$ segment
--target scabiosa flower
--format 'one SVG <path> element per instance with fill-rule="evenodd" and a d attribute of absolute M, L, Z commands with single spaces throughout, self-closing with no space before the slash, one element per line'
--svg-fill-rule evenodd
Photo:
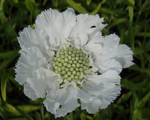
<path fill-rule="evenodd" d="M 126 68 L 133 65 L 133 54 L 129 47 L 125 45 L 119 43 L 119 37 L 114 34 L 102 36 L 101 30 L 107 25 L 102 23 L 104 18 L 100 18 L 99 15 L 94 15 L 82 14 L 76 15 L 71 7 L 67 9 L 67 10 L 61 13 L 56 10 L 49 9 L 44 11 L 39 15 L 37 17 L 35 23 L 35 28 L 33 29 L 29 26 L 19 33 L 18 40 L 21 48 L 20 53 L 21 55 L 16 66 L 16 79 L 19 83 L 19 84 L 24 86 L 24 94 L 33 100 L 40 98 L 44 98 L 44 104 L 47 110 L 53 114 L 57 117 L 65 116 L 67 113 L 71 112 L 81 105 L 81 109 L 85 109 L 89 113 L 93 114 L 97 112 L 99 108 L 103 109 L 107 108 L 110 103 L 113 102 L 120 93 L 121 90 L 120 85 L 120 78 L 119 74 L 123 68 Z"/>

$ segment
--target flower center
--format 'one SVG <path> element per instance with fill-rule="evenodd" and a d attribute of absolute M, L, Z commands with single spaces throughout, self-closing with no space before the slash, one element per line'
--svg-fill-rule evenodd
<path fill-rule="evenodd" d="M 89 61 L 85 54 L 84 54 L 82 50 L 75 48 L 71 47 L 67 47 L 69 48 L 63 49 L 57 52 L 56 57 L 54 57 L 54 69 L 55 73 L 60 74 L 63 80 L 69 80 L 67 81 L 78 80 L 82 80 L 83 78 L 86 74 L 86 72 L 89 68 Z"/>

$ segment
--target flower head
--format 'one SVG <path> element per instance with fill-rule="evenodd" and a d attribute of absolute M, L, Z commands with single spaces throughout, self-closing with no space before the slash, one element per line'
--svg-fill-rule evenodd
<path fill-rule="evenodd" d="M 57 117 L 65 116 L 69 112 L 71 112 L 81 105 L 81 109 L 85 109 L 88 112 L 93 114 L 98 111 L 99 108 L 103 109 L 107 108 L 110 103 L 113 102 L 120 93 L 121 90 L 120 85 L 120 78 L 119 74 L 123 68 L 129 67 L 133 64 L 132 59 L 133 61 L 133 54 L 129 47 L 125 45 L 119 43 L 119 37 L 114 34 L 102 36 L 101 30 L 107 25 L 103 24 L 102 25 L 103 19 L 96 15 L 81 14 L 77 15 L 75 14 L 73 8 L 68 8 L 67 10 L 61 13 L 56 10 L 49 9 L 43 12 L 37 16 L 35 23 L 35 28 L 33 29 L 29 26 L 19 33 L 18 41 L 21 47 L 20 51 L 21 55 L 16 66 L 16 79 L 20 84 L 24 86 L 24 94 L 33 100 L 40 98 L 44 98 L 44 104 L 47 110 L 52 113 Z"/>

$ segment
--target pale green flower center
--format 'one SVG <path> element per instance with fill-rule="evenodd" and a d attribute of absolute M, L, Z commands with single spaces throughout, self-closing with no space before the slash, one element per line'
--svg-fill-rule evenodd
<path fill-rule="evenodd" d="M 78 80 L 82 80 L 86 74 L 86 72 L 89 68 L 89 61 L 85 54 L 84 54 L 82 50 L 75 48 L 71 47 L 67 47 L 69 48 L 63 49 L 57 52 L 57 56 L 55 57 L 54 58 L 54 69 L 55 73 L 60 74 L 63 80 L 69 80 L 67 81 Z"/>

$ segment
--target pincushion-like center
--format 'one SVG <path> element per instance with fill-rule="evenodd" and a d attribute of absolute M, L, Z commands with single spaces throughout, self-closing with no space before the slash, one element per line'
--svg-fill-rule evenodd
<path fill-rule="evenodd" d="M 54 58 L 54 67 L 55 73 L 60 74 L 63 80 L 69 80 L 67 81 L 78 80 L 82 80 L 86 73 L 86 72 L 89 68 L 89 61 L 85 54 L 84 54 L 82 50 L 75 48 L 71 47 L 67 47 L 69 48 L 63 49 L 57 52 L 57 56 L 55 57 Z"/>

